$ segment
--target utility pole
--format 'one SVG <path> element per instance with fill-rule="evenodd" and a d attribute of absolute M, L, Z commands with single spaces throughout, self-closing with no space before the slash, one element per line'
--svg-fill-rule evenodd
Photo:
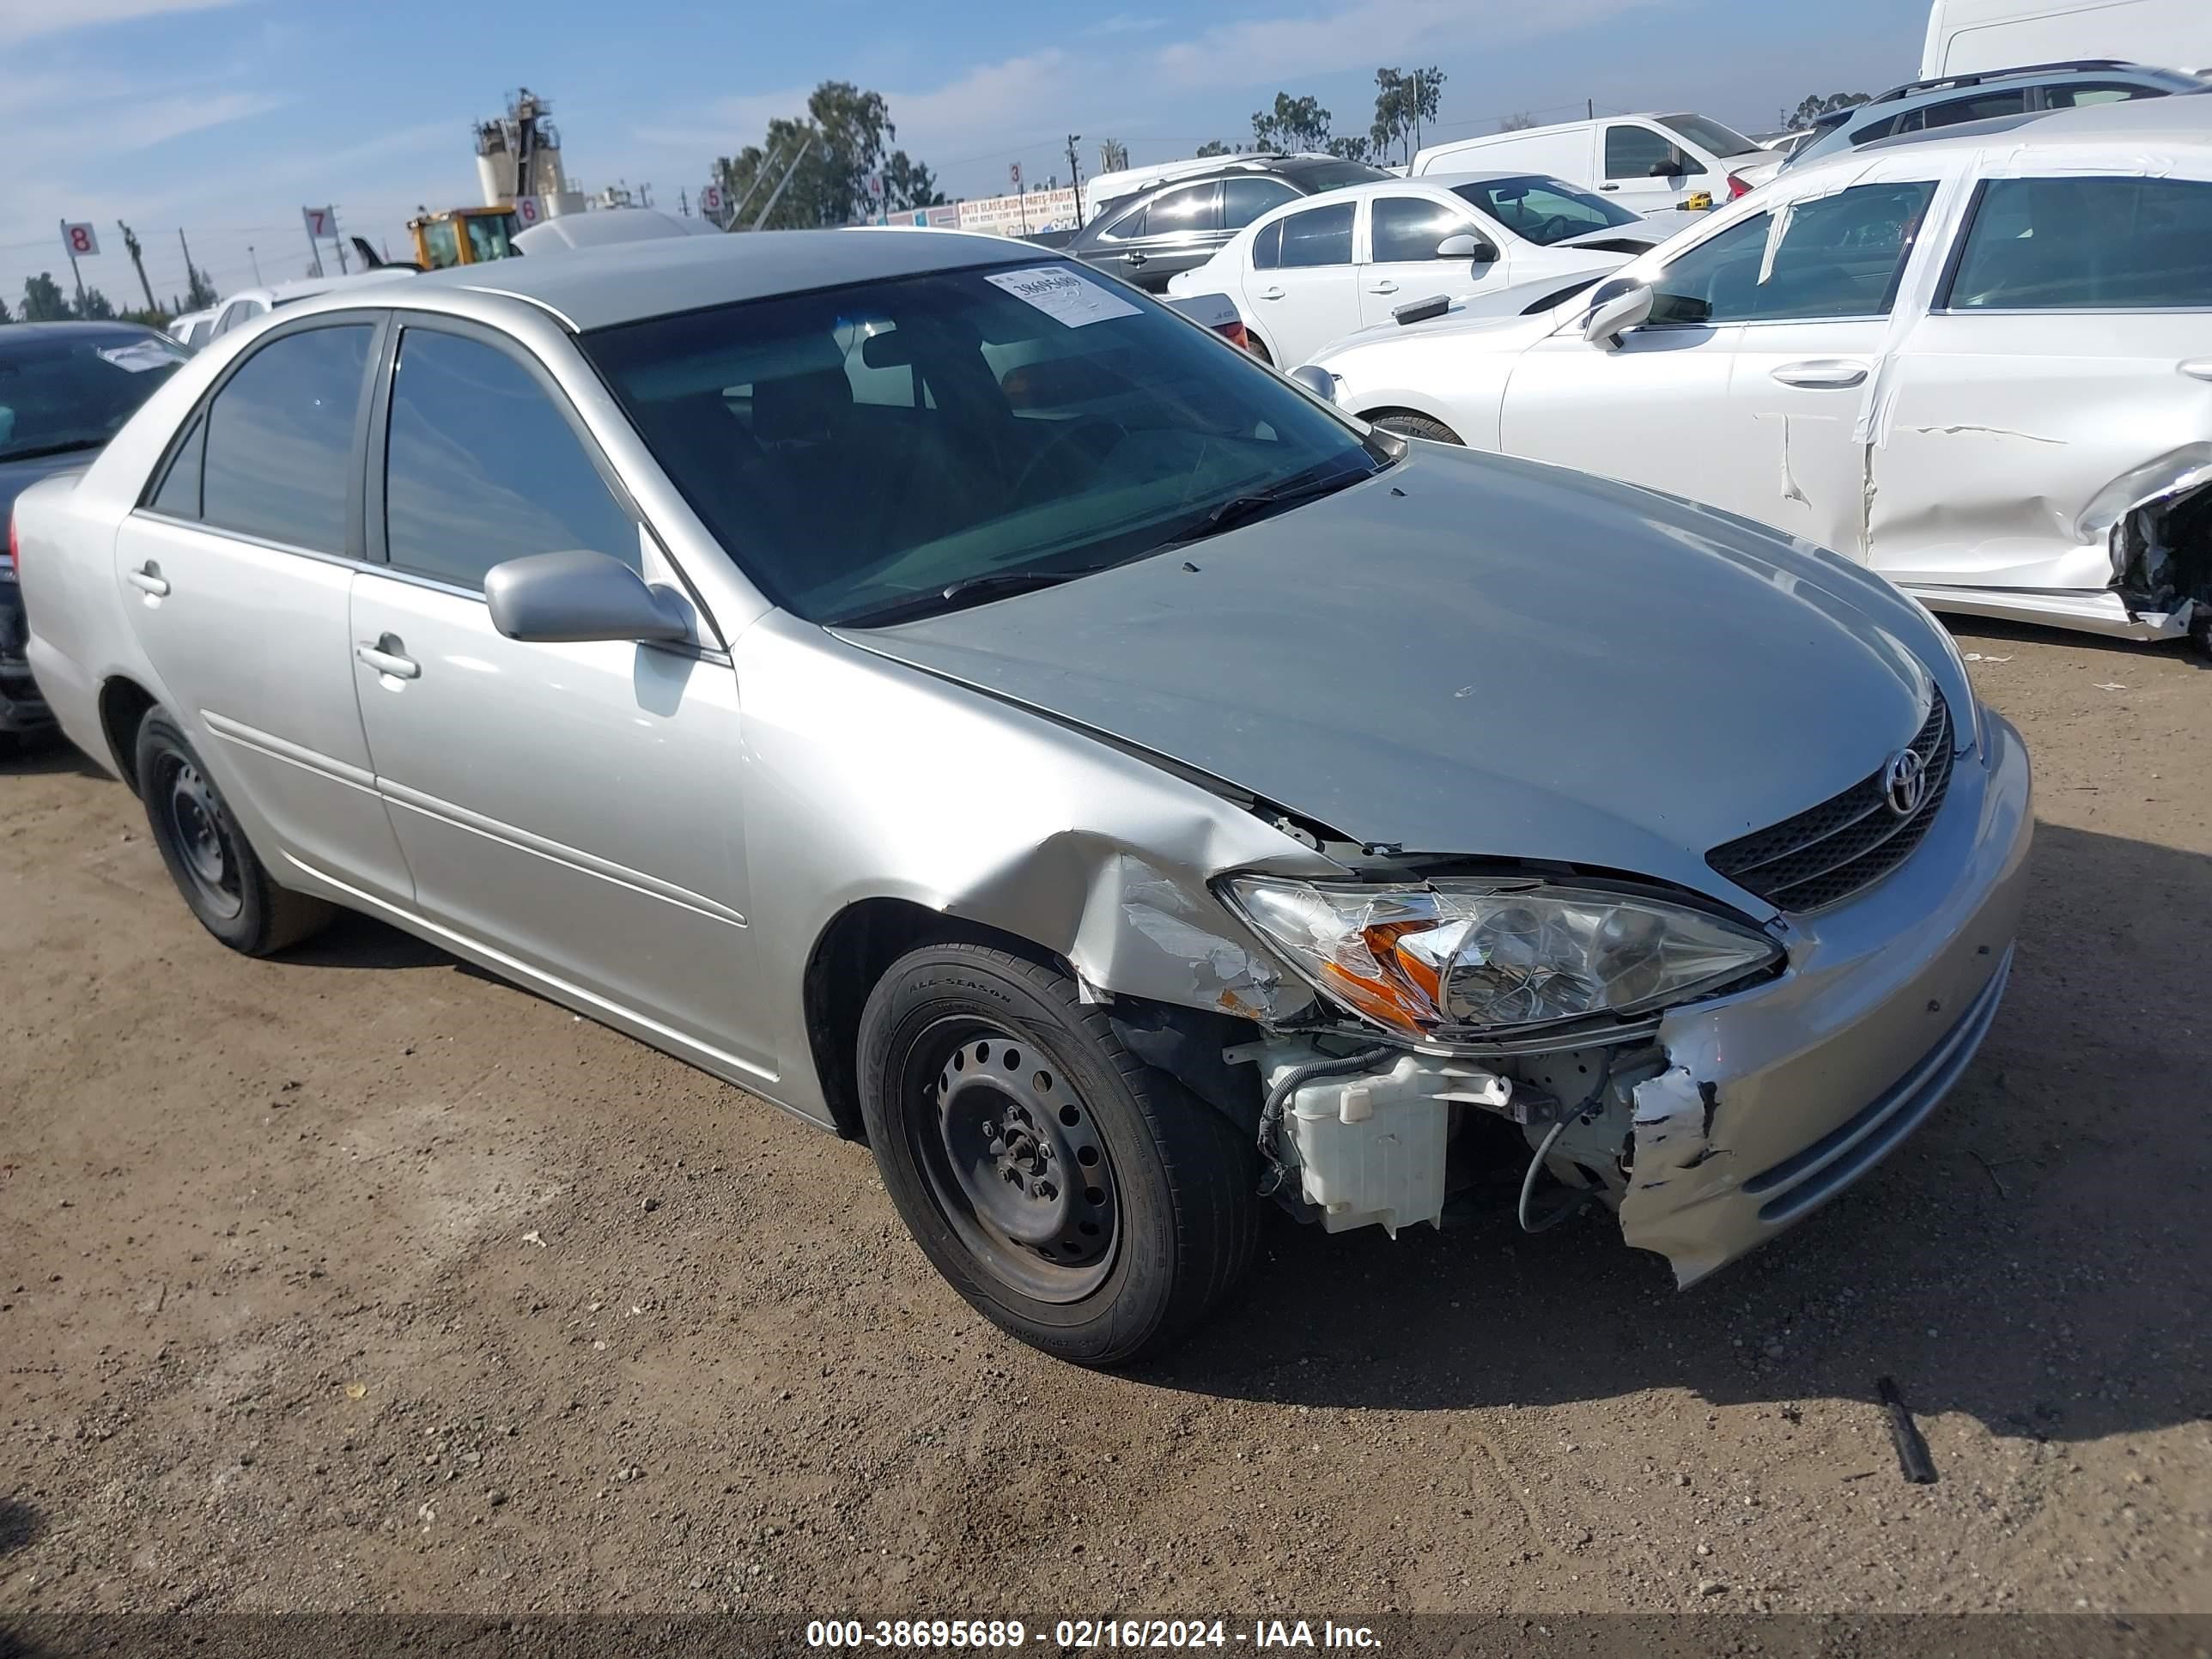
<path fill-rule="evenodd" d="M 688 198 L 688 189 L 679 189 L 679 216 L 685 218 L 691 217 Z"/>
<path fill-rule="evenodd" d="M 344 238 L 340 234 L 334 204 L 329 210 L 331 236 L 337 252 L 342 274 L 349 274 L 349 269 L 347 259 Z"/>
<path fill-rule="evenodd" d="M 67 221 L 60 222 L 64 248 L 69 256 L 72 271 L 73 283 L 76 297 L 77 313 L 82 318 L 85 309 L 85 292 L 75 249 L 70 242 Z"/>
<path fill-rule="evenodd" d="M 118 219 L 118 225 L 122 233 L 127 252 L 137 270 L 149 313 L 159 309 L 151 293 L 150 285 L 143 269 L 141 246 L 130 227 Z"/>
<path fill-rule="evenodd" d="M 253 271 L 256 286 L 262 286 L 262 278 L 258 262 L 258 255 L 253 246 L 249 244 L 247 248 Z"/>
<path fill-rule="evenodd" d="M 187 279 L 187 296 L 191 296 L 198 287 L 196 270 L 192 264 L 188 244 L 184 229 L 180 227 L 179 230 L 180 246 L 185 263 Z"/>
<path fill-rule="evenodd" d="M 1586 98 L 1586 118 L 1594 119 L 1594 99 Z"/>
<path fill-rule="evenodd" d="M 750 228 L 754 232 L 761 229 L 811 149 L 812 138 L 811 133 L 801 144 L 789 167 L 784 173 Z"/>
<path fill-rule="evenodd" d="M 1084 219 L 1082 193 L 1082 181 L 1078 155 L 1078 146 L 1080 141 L 1080 134 L 1069 134 L 1066 140 L 1066 154 L 1071 170 L 1071 184 L 1075 194 L 1078 228 L 1081 228 Z"/>

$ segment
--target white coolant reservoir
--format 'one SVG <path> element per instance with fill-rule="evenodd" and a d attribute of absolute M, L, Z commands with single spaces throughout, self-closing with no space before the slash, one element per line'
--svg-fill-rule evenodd
<path fill-rule="evenodd" d="M 1395 1236 L 1400 1227 L 1438 1220 L 1444 1200 L 1446 1151 L 1453 1100 L 1502 1109 L 1510 1094 L 1508 1080 L 1471 1066 L 1404 1054 L 1387 1068 L 1368 1074 L 1318 1079 L 1296 1089 L 1285 1106 L 1281 1141 L 1285 1161 L 1297 1170 L 1304 1198 L 1322 1212 L 1324 1227 L 1331 1233 L 1376 1224 Z M 1271 1088 L 1295 1067 L 1287 1060 L 1267 1066 Z"/>

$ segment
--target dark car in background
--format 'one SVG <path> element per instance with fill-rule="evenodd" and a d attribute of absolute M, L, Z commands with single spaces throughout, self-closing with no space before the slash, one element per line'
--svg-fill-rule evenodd
<path fill-rule="evenodd" d="M 189 355 L 173 341 L 148 327 L 113 322 L 14 324 L 0 328 L 0 518 L 9 521 L 7 557 L 0 566 L 0 755 L 52 730 L 52 720 L 33 681 L 25 656 L 27 632 L 17 575 L 12 507 L 17 494 L 38 479 L 86 463 Z"/>
<path fill-rule="evenodd" d="M 1164 293 L 1170 277 L 1205 263 L 1237 232 L 1263 215 L 1297 198 L 1354 185 L 1387 180 L 1392 175 L 1368 164 L 1322 156 L 1265 155 L 1225 160 L 1219 169 L 1169 179 L 1105 207 L 1065 245 L 1065 252 L 1150 292 Z"/>

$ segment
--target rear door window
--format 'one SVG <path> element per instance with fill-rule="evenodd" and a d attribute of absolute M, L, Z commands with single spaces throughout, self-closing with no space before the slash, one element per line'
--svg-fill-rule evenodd
<path fill-rule="evenodd" d="M 2025 88 L 1994 92 L 1930 106 L 1919 112 L 1921 130 L 1930 130 L 2024 112 L 2027 96 Z"/>
<path fill-rule="evenodd" d="M 206 525 L 321 553 L 341 554 L 349 550 L 356 433 L 374 326 L 363 321 L 287 333 L 252 353 L 216 393 L 206 413 L 201 515 Z"/>
<path fill-rule="evenodd" d="M 1153 200 L 1146 210 L 1145 234 L 1149 237 L 1215 232 L 1221 228 L 1218 184 L 1211 181 L 1169 192 Z"/>
<path fill-rule="evenodd" d="M 2116 82 L 2090 82 L 2045 88 L 2043 91 L 2044 106 L 2051 109 L 2087 106 L 2164 95 L 2157 88 Z"/>
<path fill-rule="evenodd" d="M 1288 215 L 1281 222 L 1282 239 L 1280 264 L 1283 268 L 1308 268 L 1351 264 L 1356 204 L 1347 202 Z"/>
<path fill-rule="evenodd" d="M 1982 185 L 1945 304 L 1951 309 L 2212 309 L 2212 181 L 2129 177 L 1991 179 Z"/>

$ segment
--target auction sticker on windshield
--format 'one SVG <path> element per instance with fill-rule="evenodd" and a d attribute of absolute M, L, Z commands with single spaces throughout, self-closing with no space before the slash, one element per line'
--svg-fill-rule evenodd
<path fill-rule="evenodd" d="M 1073 270 L 1054 266 L 985 273 L 987 280 L 1069 327 L 1079 327 L 1114 318 L 1138 314 L 1138 308 Z"/>
<path fill-rule="evenodd" d="M 173 367 L 183 360 L 183 354 L 153 340 L 134 342 L 119 347 L 97 349 L 97 356 L 111 364 L 131 373 Z"/>

